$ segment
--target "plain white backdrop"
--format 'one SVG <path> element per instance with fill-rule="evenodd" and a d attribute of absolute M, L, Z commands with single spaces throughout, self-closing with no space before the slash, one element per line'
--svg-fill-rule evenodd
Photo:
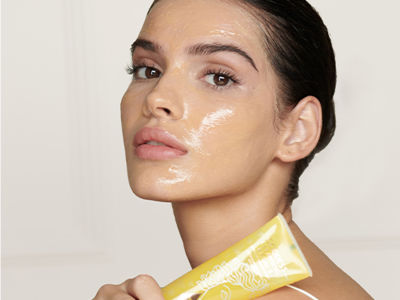
<path fill-rule="evenodd" d="M 151 0 L 35 0 L 8 0 L 2 2 L 2 268 L 2 300 L 37 299 L 44 300 L 91 299 L 103 283 L 119 283 L 140 273 L 150 273 L 163 286 L 191 269 L 186 259 L 169 204 L 141 200 L 134 196 L 128 184 L 120 120 L 120 100 L 131 79 L 124 70 L 130 59 L 129 46 L 136 39 Z M 399 1 L 339 0 L 335 1 L 311 0 L 321 14 L 330 32 L 337 58 L 338 80 L 336 97 L 337 130 L 331 144 L 314 159 L 300 180 L 300 197 L 294 202 L 294 217 L 305 232 L 331 258 L 377 299 L 392 299 L 397 293 L 400 247 L 399 194 L 400 140 L 399 54 Z"/>

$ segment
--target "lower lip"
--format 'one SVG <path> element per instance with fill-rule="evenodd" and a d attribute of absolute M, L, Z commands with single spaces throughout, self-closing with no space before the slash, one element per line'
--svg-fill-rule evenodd
<path fill-rule="evenodd" d="M 166 160 L 176 158 L 182 156 L 186 154 L 186 152 L 173 148 L 165 146 L 158 145 L 142 144 L 135 148 L 135 152 L 138 157 L 142 159 L 153 160 Z"/>

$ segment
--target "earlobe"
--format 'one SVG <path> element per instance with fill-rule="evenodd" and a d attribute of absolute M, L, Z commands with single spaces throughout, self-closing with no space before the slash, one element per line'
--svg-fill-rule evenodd
<path fill-rule="evenodd" d="M 320 103 L 318 99 L 312 96 L 309 96 L 302 99 L 288 115 L 284 122 L 285 122 L 284 130 L 282 132 L 282 142 L 278 150 L 277 157 L 284 162 L 292 162 L 306 157 L 314 149 L 318 142 L 320 136 L 322 125 L 322 112 Z"/>

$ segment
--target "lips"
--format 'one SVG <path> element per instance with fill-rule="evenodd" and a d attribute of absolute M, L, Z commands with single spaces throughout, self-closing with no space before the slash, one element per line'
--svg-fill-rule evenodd
<path fill-rule="evenodd" d="M 133 144 L 135 148 L 135 152 L 139 157 L 147 159 L 167 159 L 186 154 L 187 150 L 178 140 L 166 131 L 161 129 L 157 128 L 144 127 L 137 132 L 134 138 Z M 152 141 L 164 144 L 165 145 L 157 145 L 145 144 L 150 141 Z"/>

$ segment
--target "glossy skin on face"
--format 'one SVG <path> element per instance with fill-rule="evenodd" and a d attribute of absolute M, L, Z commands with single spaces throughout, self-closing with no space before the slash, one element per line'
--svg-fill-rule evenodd
<path fill-rule="evenodd" d="M 266 59 L 262 43 L 261 32 L 251 16 L 243 8 L 228 1 L 204 0 L 164 0 L 156 4 L 146 19 L 139 37 L 160 45 L 163 50 L 151 51 L 136 46 L 132 59 L 134 65 L 146 65 L 159 71 L 160 75 L 146 80 L 146 68 L 139 69 L 124 95 L 121 104 L 121 117 L 129 182 L 134 193 L 141 198 L 165 201 L 180 201 L 224 197 L 236 195 L 253 188 L 264 173 L 273 159 L 278 145 L 278 135 L 274 127 L 276 85 L 276 78 Z M 176 137 L 189 151 L 184 155 L 170 160 L 144 160 L 135 155 L 133 143 L 134 135 L 144 126 L 161 128 Z M 244 57 L 236 53 L 226 51 L 205 55 L 187 54 L 186 48 L 199 43 L 215 43 L 235 45 L 246 52 L 252 58 L 257 69 Z M 234 76 L 236 82 L 222 78 L 228 84 L 218 87 L 214 74 L 222 72 Z"/>

